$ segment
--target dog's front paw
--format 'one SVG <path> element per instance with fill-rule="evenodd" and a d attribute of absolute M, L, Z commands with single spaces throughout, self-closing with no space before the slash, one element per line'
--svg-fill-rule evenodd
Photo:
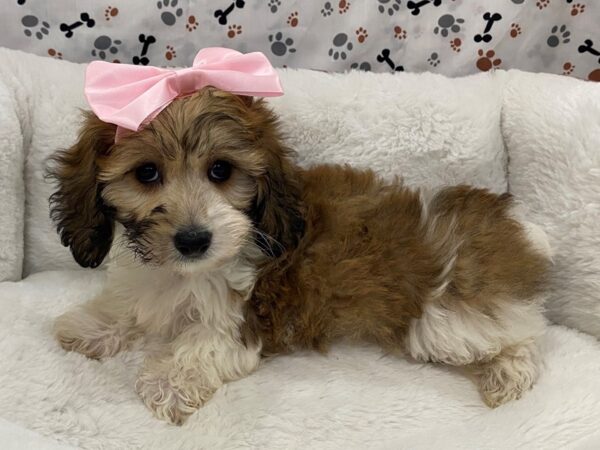
<path fill-rule="evenodd" d="M 92 359 L 99 359 L 112 356 L 118 352 L 122 347 L 122 338 L 116 329 L 112 329 L 105 324 L 98 322 L 95 318 L 84 312 L 76 311 L 71 311 L 57 318 L 54 325 L 54 334 L 61 347 L 67 351 L 74 351 L 82 354 Z"/>
<path fill-rule="evenodd" d="M 176 425 L 182 425 L 188 417 L 196 411 L 213 394 L 204 389 L 196 387 L 183 385 L 179 386 L 174 386 L 167 375 L 145 370 L 141 372 L 136 382 L 135 387 L 136 391 L 147 407 L 152 410 L 155 416 L 160 419 Z"/>

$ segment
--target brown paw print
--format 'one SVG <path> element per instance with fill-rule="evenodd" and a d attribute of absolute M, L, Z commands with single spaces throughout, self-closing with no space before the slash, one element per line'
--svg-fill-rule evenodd
<path fill-rule="evenodd" d="M 571 14 L 572 16 L 576 16 L 579 14 L 580 14 L 584 13 L 585 9 L 585 5 L 580 3 L 577 3 L 573 5 L 571 9 Z"/>
<path fill-rule="evenodd" d="M 478 49 L 478 55 L 479 57 L 476 62 L 476 67 L 481 71 L 488 71 L 500 65 L 502 61 L 498 58 L 494 59 L 495 55 L 495 50 L 488 50 L 484 55 L 484 51 L 482 49 Z"/>
<path fill-rule="evenodd" d="M 450 43 L 451 49 L 457 53 L 461 51 L 461 48 L 462 42 L 460 38 L 455 38 L 450 41 Z"/>
<path fill-rule="evenodd" d="M 550 4 L 550 0 L 537 0 L 536 5 L 538 8 L 539 9 L 541 10 L 545 8 Z"/>
<path fill-rule="evenodd" d="M 567 62 L 563 64 L 563 75 L 569 75 L 574 71 L 575 67 L 576 66 L 569 62 Z"/>
<path fill-rule="evenodd" d="M 394 29 L 394 37 L 400 40 L 406 39 L 407 35 L 407 32 L 399 26 L 395 26 Z"/>
<path fill-rule="evenodd" d="M 357 39 L 359 43 L 363 43 L 366 39 L 368 36 L 367 30 L 362 27 L 359 27 L 355 32 L 357 36 Z"/>
<path fill-rule="evenodd" d="M 600 82 L 600 69 L 594 69 L 588 76 L 588 80 L 593 81 Z"/>
<path fill-rule="evenodd" d="M 196 19 L 194 15 L 190 15 L 187 20 L 186 27 L 187 31 L 191 32 L 197 29 L 197 28 L 199 24 Z"/>
<path fill-rule="evenodd" d="M 339 12 L 339 14 L 343 14 L 347 12 L 349 9 L 351 4 L 349 1 L 345 0 L 339 0 L 338 6 Z"/>
<path fill-rule="evenodd" d="M 105 20 L 108 21 L 117 16 L 119 12 L 118 8 L 110 6 L 108 6 L 105 10 L 104 12 Z"/>
<path fill-rule="evenodd" d="M 520 25 L 512 22 L 510 30 L 510 34 L 511 38 L 516 38 L 522 33 L 522 29 Z"/>
<path fill-rule="evenodd" d="M 298 26 L 299 22 L 298 13 L 297 11 L 293 11 L 289 16 L 286 23 L 292 27 L 294 27 Z"/>
<path fill-rule="evenodd" d="M 52 48 L 49 48 L 47 52 L 49 56 L 50 56 L 56 59 L 63 59 L 63 54 L 60 52 L 59 52 Z"/>
<path fill-rule="evenodd" d="M 176 58 L 176 51 L 173 46 L 169 45 L 167 45 L 166 48 L 165 58 L 169 61 L 170 61 L 174 58 Z"/>
<path fill-rule="evenodd" d="M 233 38 L 242 33 L 242 27 L 241 25 L 231 24 L 233 25 L 228 26 L 227 36 L 232 39 Z"/>

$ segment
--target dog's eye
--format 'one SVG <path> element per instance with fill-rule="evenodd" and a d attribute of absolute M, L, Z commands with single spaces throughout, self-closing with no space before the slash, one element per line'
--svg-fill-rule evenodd
<path fill-rule="evenodd" d="M 231 175 L 232 167 L 230 163 L 222 160 L 218 160 L 213 163 L 208 172 L 208 178 L 213 182 L 218 183 L 223 182 L 229 179 Z"/>
<path fill-rule="evenodd" d="M 138 167 L 135 172 L 137 180 L 144 184 L 153 183 L 158 181 L 160 177 L 158 169 L 154 163 L 147 163 Z"/>

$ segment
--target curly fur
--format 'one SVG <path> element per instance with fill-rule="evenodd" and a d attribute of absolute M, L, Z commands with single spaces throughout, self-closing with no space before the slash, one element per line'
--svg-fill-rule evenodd
<path fill-rule="evenodd" d="M 147 359 L 135 385 L 140 397 L 158 417 L 180 424 L 225 382 L 249 375 L 257 366 L 261 356 L 308 348 L 324 351 L 339 338 L 370 340 L 393 352 L 402 352 L 415 359 L 465 367 L 476 379 L 486 403 L 493 407 L 520 396 L 532 386 L 540 369 L 536 342 L 546 327 L 541 314 L 544 280 L 551 259 L 543 232 L 515 217 L 512 198 L 461 185 L 430 193 L 413 191 L 398 181 L 386 184 L 372 172 L 337 166 L 297 167 L 279 137 L 276 119 L 264 103 L 207 88 L 192 96 L 175 101 L 144 129 L 113 143 L 114 128 L 89 115 L 78 143 L 57 157 L 58 192 L 53 196 L 53 215 L 63 239 L 83 266 L 98 266 L 110 248 L 115 221 L 121 230 L 111 253 L 107 286 L 102 296 L 58 319 L 55 330 L 62 347 L 96 358 L 109 357 L 143 334 L 149 343 Z M 183 258 L 172 245 L 175 231 L 191 224 L 200 224 L 215 235 L 205 256 L 194 261 Z M 155 163 L 163 174 L 160 182 L 148 187 L 134 179 L 135 168 L 149 161 Z M 214 160 L 228 160 L 234 168 L 228 182 L 216 185 L 207 178 L 207 171 Z"/>

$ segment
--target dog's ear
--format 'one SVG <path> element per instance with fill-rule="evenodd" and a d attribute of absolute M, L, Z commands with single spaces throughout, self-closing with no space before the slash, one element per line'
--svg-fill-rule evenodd
<path fill-rule="evenodd" d="M 305 225 L 305 215 L 303 203 L 301 197 L 301 189 L 297 168 L 291 163 L 287 151 L 281 147 L 277 146 L 269 151 L 269 160 L 266 172 L 258 179 L 257 194 L 253 210 L 255 225 L 259 232 L 256 237 L 258 244 L 267 255 L 277 257 L 286 251 L 295 247 L 304 233 Z"/>
<path fill-rule="evenodd" d="M 114 141 L 116 126 L 100 121 L 94 114 L 87 113 L 77 141 L 71 148 L 59 152 L 50 159 L 49 176 L 57 181 L 58 189 L 50 197 L 51 218 L 55 221 L 63 246 L 69 246 L 75 260 L 80 266 L 94 268 L 100 265 L 112 245 L 114 223 L 111 211 L 103 202 L 101 196 L 101 186 L 97 179 L 97 158 L 107 154 Z"/>

